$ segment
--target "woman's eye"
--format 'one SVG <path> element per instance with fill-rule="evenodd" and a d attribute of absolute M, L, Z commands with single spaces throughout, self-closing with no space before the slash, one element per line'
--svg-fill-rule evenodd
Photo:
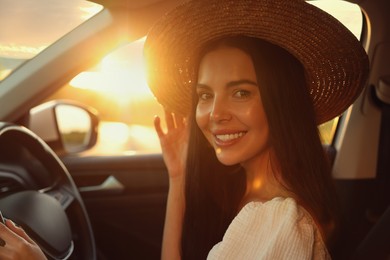
<path fill-rule="evenodd" d="M 209 93 L 203 93 L 205 92 L 201 93 L 198 94 L 199 100 L 204 101 L 208 100 L 208 99 L 212 98 L 212 95 Z"/>
<path fill-rule="evenodd" d="M 235 92 L 234 95 L 235 97 L 240 98 L 245 98 L 249 97 L 251 93 L 249 91 L 245 90 L 239 90 Z"/>

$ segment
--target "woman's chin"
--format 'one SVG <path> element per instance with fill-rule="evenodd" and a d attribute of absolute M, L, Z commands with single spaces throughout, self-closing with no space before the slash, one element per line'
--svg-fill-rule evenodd
<path fill-rule="evenodd" d="M 222 164 L 226 166 L 232 166 L 240 163 L 242 161 L 236 156 L 238 155 L 232 155 L 222 151 L 220 148 L 216 148 L 215 150 L 218 161 Z"/>

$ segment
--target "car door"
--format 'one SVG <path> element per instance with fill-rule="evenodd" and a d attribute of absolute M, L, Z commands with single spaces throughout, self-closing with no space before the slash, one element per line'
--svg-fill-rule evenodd
<path fill-rule="evenodd" d="M 97 245 L 99 259 L 159 259 L 160 253 L 166 201 L 168 186 L 168 178 L 161 154 L 151 154 L 149 155 L 131 155 L 98 157 L 98 156 L 75 157 L 71 156 L 62 158 L 80 191 L 90 217 Z"/>

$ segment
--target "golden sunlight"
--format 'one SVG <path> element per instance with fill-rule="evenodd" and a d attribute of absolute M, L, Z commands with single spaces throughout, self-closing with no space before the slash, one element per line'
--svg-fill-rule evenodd
<path fill-rule="evenodd" d="M 1 81 L 7 77 L 12 71 L 13 70 L 7 69 L 3 69 L 5 70 L 0 70 L 0 81 Z"/>
<path fill-rule="evenodd" d="M 33 46 L 21 45 L 13 43 L 9 43 L 11 44 L 0 44 L 0 52 L 2 57 L 7 57 L 17 59 L 29 59 L 31 58 L 46 48 L 47 46 L 41 45 L 43 46 Z"/>
<path fill-rule="evenodd" d="M 131 155 L 139 153 L 161 153 L 158 137 L 155 133 L 153 128 L 135 125 L 129 126 L 124 123 L 118 122 L 101 122 L 99 129 L 98 143 L 93 148 L 84 154 L 98 154 L 102 155 L 109 154 L 122 154 Z"/>
<path fill-rule="evenodd" d="M 90 18 L 103 9 L 103 7 L 104 6 L 93 3 L 86 1 L 82 1 L 84 2 L 80 2 L 79 9 L 81 14 L 80 17 L 84 20 L 86 20 Z"/>
<path fill-rule="evenodd" d="M 153 96 L 149 89 L 145 79 L 144 62 L 142 57 L 143 39 L 134 43 L 127 45 L 108 55 L 102 60 L 95 71 L 87 71 L 81 73 L 71 80 L 70 85 L 77 88 L 87 89 L 102 93 L 112 98 L 120 104 L 125 104 L 134 100 L 152 98 Z"/>
<path fill-rule="evenodd" d="M 327 12 L 333 16 L 341 22 L 360 40 L 360 35 L 362 30 L 363 18 L 362 12 L 359 6 L 355 4 L 345 1 L 335 0 L 323 0 L 321 1 L 309 1 L 307 2 L 318 7 Z"/>
<path fill-rule="evenodd" d="M 126 124 L 117 122 L 106 122 L 101 126 L 100 131 L 101 136 L 103 140 L 103 141 L 107 143 L 104 145 L 115 146 L 120 146 L 125 144 L 128 138 L 129 132 L 128 126 Z"/>
<path fill-rule="evenodd" d="M 257 179 L 259 178 L 255 179 L 252 185 L 253 185 L 253 189 L 256 190 L 261 188 L 262 184 L 262 183 L 261 179 Z"/>

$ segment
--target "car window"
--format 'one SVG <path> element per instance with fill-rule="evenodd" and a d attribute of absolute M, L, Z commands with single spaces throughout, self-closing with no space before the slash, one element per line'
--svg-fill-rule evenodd
<path fill-rule="evenodd" d="M 145 76 L 143 56 L 143 46 L 145 38 L 140 39 L 140 40 L 124 45 L 103 58 L 99 64 L 87 71 L 82 72 L 47 100 L 64 99 L 76 100 L 94 108 L 98 111 L 100 120 L 98 140 L 96 146 L 85 153 L 94 155 L 133 154 L 160 153 L 161 151 L 158 139 L 154 131 L 153 124 L 153 118 L 157 115 L 163 118 L 163 111 L 161 107 L 154 98 L 145 80 Z"/>
<path fill-rule="evenodd" d="M 2 0 L 0 4 L 0 22 L 1 26 L 0 33 L 0 81 L 7 77 L 15 69 L 26 61 L 32 58 L 42 51 L 48 46 L 89 18 L 101 10 L 103 6 L 83 0 L 69 0 L 65 1 L 59 0 Z"/>
<path fill-rule="evenodd" d="M 362 12 L 360 8 L 357 4 L 353 4 L 346 1 L 330 0 L 324 0 L 318 1 L 307 1 L 310 3 L 322 9 L 332 15 L 341 22 L 360 40 L 362 32 L 363 24 L 363 16 Z M 322 141 L 324 145 L 329 145 L 332 143 L 334 135 L 335 135 L 339 119 L 338 117 L 319 126 L 319 130 L 321 135 Z"/>
<path fill-rule="evenodd" d="M 98 110 L 101 122 L 99 128 L 99 136 L 97 145 L 86 153 L 93 155 L 140 154 L 161 152 L 158 139 L 153 129 L 153 119 L 155 115 L 163 116 L 163 110 L 151 93 L 145 81 L 145 76 L 142 52 L 145 38 L 125 45 L 108 55 L 96 66 L 79 74 L 49 99 L 75 99 Z M 356 5 L 342 1 L 323 0 L 325 1 L 309 1 L 313 4 L 332 14 L 349 28 L 360 39 L 363 21 L 361 9 Z M 318 127 L 324 144 L 331 144 L 337 127 L 338 117 Z"/>

